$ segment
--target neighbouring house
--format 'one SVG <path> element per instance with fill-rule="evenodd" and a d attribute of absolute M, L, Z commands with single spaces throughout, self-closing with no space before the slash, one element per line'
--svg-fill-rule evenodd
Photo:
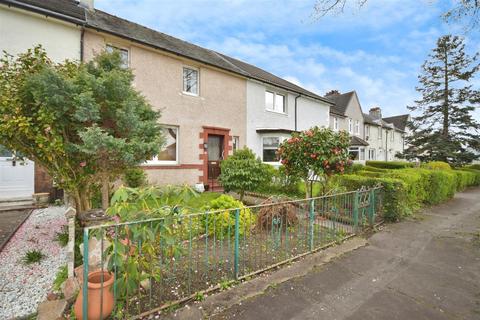
<path fill-rule="evenodd" d="M 4 51 L 12 55 L 17 55 L 37 45 L 41 44 L 52 60 L 58 62 L 68 59 L 80 61 L 81 57 L 81 38 L 82 26 L 85 22 L 84 10 L 74 1 L 17 1 L 1 0 L 0 5 L 0 52 Z M 21 155 L 0 146 L 0 201 L 14 200 L 19 201 L 26 200 L 31 201 L 33 193 L 53 192 L 51 179 L 42 168 L 29 159 L 22 160 Z"/>
<path fill-rule="evenodd" d="M 280 144 L 291 136 L 291 133 L 309 129 L 314 126 L 329 127 L 329 108 L 333 105 L 331 101 L 252 65 L 227 56 L 222 57 L 254 77 L 248 77 L 246 85 L 246 145 L 258 155 L 263 162 L 276 166 L 281 166 L 276 152 Z"/>
<path fill-rule="evenodd" d="M 348 132 L 351 136 L 351 144 L 349 151 L 352 157 L 356 162 L 363 163 L 368 160 L 374 160 L 389 161 L 398 160 L 397 153 L 403 153 L 405 136 L 409 119 L 409 115 L 404 115 L 382 118 L 382 113 L 379 107 L 371 108 L 368 114 L 363 113 L 357 93 L 353 91 L 341 94 L 339 91 L 333 90 L 326 94 L 326 98 L 335 102 L 335 106 L 330 109 L 330 128 L 335 131 L 344 130 Z"/>
<path fill-rule="evenodd" d="M 326 98 L 334 101 L 335 105 L 330 110 L 330 128 L 335 131 L 343 130 L 349 132 L 351 139 L 349 151 L 353 159 L 358 162 L 363 163 L 367 160 L 366 154 L 369 144 L 365 139 L 364 122 L 363 113 L 358 95 L 355 91 L 348 92 L 342 94 L 335 90 L 326 94 Z"/>

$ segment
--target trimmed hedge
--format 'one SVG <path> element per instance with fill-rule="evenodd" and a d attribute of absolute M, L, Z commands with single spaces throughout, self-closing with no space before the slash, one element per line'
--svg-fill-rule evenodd
<path fill-rule="evenodd" d="M 383 200 L 384 218 L 389 221 L 398 221 L 402 217 L 406 215 L 408 208 L 405 207 L 405 203 L 407 196 L 407 186 L 402 180 L 390 178 L 378 178 L 355 175 L 341 175 L 343 176 L 336 176 L 338 184 L 345 187 L 349 190 L 355 190 L 359 189 L 363 186 L 369 187 L 373 187 L 380 183 L 384 188 L 384 196 Z"/>
<path fill-rule="evenodd" d="M 429 162 L 422 165 L 423 168 L 435 170 L 451 170 L 451 166 L 448 163 L 440 161 L 431 161 L 433 162 Z"/>
<path fill-rule="evenodd" d="M 378 184 L 382 184 L 384 188 L 384 216 L 386 220 L 392 221 L 396 221 L 413 213 L 424 205 L 431 205 L 443 202 L 453 197 L 455 192 L 463 190 L 469 186 L 480 185 L 480 170 L 465 168 L 458 170 L 447 169 L 403 168 L 405 169 L 386 170 L 382 169 L 378 170 L 369 170 L 367 166 L 356 174 L 350 174 L 336 177 L 336 182 L 340 185 L 345 187 L 349 190 L 356 190 L 363 186 L 370 187 Z"/>
<path fill-rule="evenodd" d="M 467 168 L 476 170 L 480 170 L 480 164 L 474 164 L 467 166 Z"/>
<path fill-rule="evenodd" d="M 412 168 L 414 167 L 414 163 L 402 161 L 366 161 L 366 165 L 368 166 L 380 168 L 389 169 L 395 169 Z"/>

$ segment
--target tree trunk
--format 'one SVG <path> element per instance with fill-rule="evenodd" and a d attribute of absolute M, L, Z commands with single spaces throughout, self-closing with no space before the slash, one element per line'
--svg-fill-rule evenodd
<path fill-rule="evenodd" d="M 238 199 L 242 202 L 243 202 L 244 194 L 245 196 L 245 192 L 246 191 L 242 190 L 240 192 L 240 199 Z"/>
<path fill-rule="evenodd" d="M 108 209 L 109 205 L 109 179 L 107 175 L 103 175 L 101 179 L 101 184 L 102 204 L 102 209 L 104 210 Z"/>
<path fill-rule="evenodd" d="M 448 138 L 449 132 L 449 88 L 448 67 L 448 48 L 445 48 L 444 57 L 444 79 L 445 83 L 443 84 L 445 85 L 443 113 L 443 130 L 442 134 L 444 138 Z"/>

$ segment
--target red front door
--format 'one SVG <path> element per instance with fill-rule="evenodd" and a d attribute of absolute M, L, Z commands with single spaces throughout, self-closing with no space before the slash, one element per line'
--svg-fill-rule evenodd
<path fill-rule="evenodd" d="M 220 174 L 220 164 L 224 157 L 224 136 L 220 135 L 208 135 L 208 146 L 207 150 L 208 158 L 208 180 L 216 180 Z"/>

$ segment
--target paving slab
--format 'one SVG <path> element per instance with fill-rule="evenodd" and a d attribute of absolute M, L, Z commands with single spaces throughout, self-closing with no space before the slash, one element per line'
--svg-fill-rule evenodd
<path fill-rule="evenodd" d="M 9 239 L 18 228 L 25 220 L 31 212 L 31 209 L 24 209 L 20 210 L 14 210 L 0 211 L 0 252 Z"/>

